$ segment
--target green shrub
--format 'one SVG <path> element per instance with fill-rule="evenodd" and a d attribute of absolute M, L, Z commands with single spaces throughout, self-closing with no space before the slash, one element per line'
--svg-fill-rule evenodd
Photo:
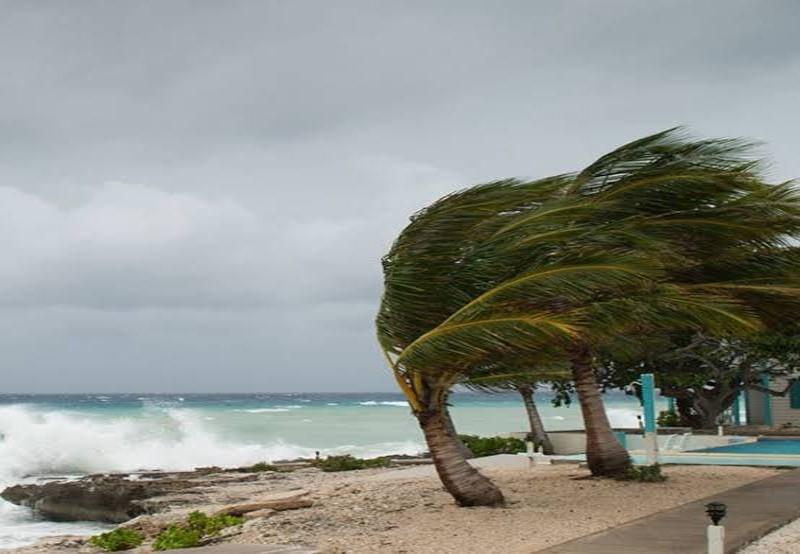
<path fill-rule="evenodd" d="M 159 551 L 183 548 L 191 548 L 199 545 L 200 541 L 205 537 L 217 535 L 222 529 L 243 523 L 245 518 L 228 515 L 209 516 L 197 510 L 189 514 L 185 524 L 171 525 L 157 536 L 153 544 L 153 549 Z"/>
<path fill-rule="evenodd" d="M 379 467 L 388 467 L 390 464 L 390 459 L 386 457 L 382 457 L 370 459 L 357 458 L 350 455 L 341 455 L 337 456 L 329 456 L 326 458 L 313 461 L 314 466 L 319 468 L 323 471 L 328 472 L 347 471 Z"/>
<path fill-rule="evenodd" d="M 288 471 L 288 470 L 266 462 L 259 462 L 251 466 L 239 468 L 238 467 L 238 471 L 247 472 L 265 472 L 270 471 L 277 472 Z"/>
<path fill-rule="evenodd" d="M 518 438 L 504 437 L 482 437 L 471 435 L 459 435 L 462 441 L 476 457 L 480 457 L 501 454 L 513 454 L 526 451 L 526 446 L 524 441 Z"/>
<path fill-rule="evenodd" d="M 118 528 L 108 532 L 95 536 L 90 539 L 90 543 L 94 546 L 101 548 L 107 551 L 112 552 L 127 550 L 134 548 L 142 544 L 144 538 L 142 534 L 134 530 L 125 528 Z"/>
<path fill-rule="evenodd" d="M 657 425 L 664 427 L 676 427 L 681 426 L 681 419 L 678 413 L 674 411 L 670 410 L 666 410 L 660 412 L 657 418 Z"/>
<path fill-rule="evenodd" d="M 230 515 L 224 515 L 210 516 L 198 511 L 194 511 L 188 515 L 186 526 L 190 529 L 198 531 L 205 536 L 218 534 L 222 529 L 240 524 L 244 522 L 244 518 Z"/>
<path fill-rule="evenodd" d="M 648 466 L 634 466 L 628 470 L 626 474 L 619 478 L 620 480 L 650 483 L 664 482 L 668 477 L 662 473 L 660 464 L 656 464 Z"/>
<path fill-rule="evenodd" d="M 159 551 L 183 548 L 191 548 L 199 545 L 202 535 L 199 531 L 179 525 L 171 525 L 160 533 L 156 538 L 153 544 L 153 550 Z"/>

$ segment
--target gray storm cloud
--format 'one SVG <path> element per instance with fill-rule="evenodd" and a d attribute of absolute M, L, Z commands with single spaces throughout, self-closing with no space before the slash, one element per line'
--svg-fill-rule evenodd
<path fill-rule="evenodd" d="M 0 289 L 0 391 L 203 391 L 390 390 L 392 385 L 375 346 L 372 322 L 381 288 L 380 258 L 412 212 L 452 189 L 500 176 L 536 176 L 573 170 L 621 142 L 677 124 L 689 125 L 696 134 L 749 137 L 764 141 L 775 179 L 799 176 L 796 101 L 800 80 L 800 5 L 792 1 L 629 2 L 607 2 L 168 2 L 4 2 L 0 19 Z"/>

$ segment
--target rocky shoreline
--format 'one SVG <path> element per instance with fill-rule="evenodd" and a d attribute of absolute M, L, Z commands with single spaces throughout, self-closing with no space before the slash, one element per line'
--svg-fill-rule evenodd
<path fill-rule="evenodd" d="M 145 514 L 155 514 L 171 510 L 178 506 L 190 506 L 198 503 L 213 490 L 229 488 L 233 485 L 252 483 L 260 480 L 260 474 L 248 468 L 238 470 L 224 470 L 220 468 L 200 468 L 190 472 L 155 472 L 124 474 L 96 474 L 73 480 L 11 486 L 0 492 L 0 497 L 14 504 L 30 508 L 49 520 L 58 522 L 71 521 L 93 521 L 119 524 Z"/>
<path fill-rule="evenodd" d="M 82 499 L 94 499 L 121 491 L 120 500 L 108 512 L 97 509 L 93 500 L 80 508 L 102 519 L 140 513 L 118 526 L 136 529 L 147 538 L 142 546 L 130 552 L 150 553 L 153 537 L 168 526 L 184 520 L 190 512 L 241 514 L 245 521 L 205 540 L 204 544 L 218 543 L 288 545 L 326 554 L 387 552 L 392 553 L 437 554 L 444 552 L 522 553 L 535 551 L 778 473 L 771 468 L 667 466 L 668 482 L 653 484 L 588 478 L 588 471 L 575 465 L 527 466 L 519 456 L 508 455 L 477 459 L 473 462 L 500 486 L 509 501 L 503 508 L 458 508 L 443 489 L 432 467 L 386 467 L 328 473 L 307 465 L 287 471 L 282 468 L 259 471 L 207 468 L 192 472 L 94 476 L 58 485 L 77 484 L 65 487 L 44 483 L 34 486 L 11 487 L 2 493 L 13 496 L 20 504 L 57 509 L 62 518 L 65 491 L 83 489 Z M 13 550 L 20 554 L 87 554 L 99 552 L 85 537 L 53 537 L 32 546 Z M 145 486 L 146 493 L 134 492 L 137 485 Z"/>
<path fill-rule="evenodd" d="M 315 504 L 301 484 L 326 479 L 327 475 L 317 469 L 309 459 L 267 465 L 227 469 L 215 467 L 178 472 L 149 471 L 120 474 L 96 474 L 74 479 L 10 486 L 0 492 L 0 497 L 11 503 L 31 509 L 46 519 L 54 522 L 89 521 L 113 524 L 138 531 L 149 541 L 169 526 L 181 521 L 192 511 L 201 511 L 209 515 L 225 515 L 241 516 L 248 522 L 271 517 L 279 512 L 309 508 Z M 34 545 L 14 550 L 20 552 L 98 552 L 87 541 L 88 537 L 64 536 L 45 539 Z M 388 462 L 390 467 L 430 463 L 424 459 L 406 457 Z M 223 541 L 240 532 L 244 526 L 237 526 L 205 541 L 206 544 Z M 150 552 L 146 546 L 135 551 Z M 356 472 L 369 473 L 370 469 Z"/>

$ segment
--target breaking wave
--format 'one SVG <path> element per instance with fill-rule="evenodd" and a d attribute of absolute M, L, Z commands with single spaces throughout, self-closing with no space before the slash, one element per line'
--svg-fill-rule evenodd
<path fill-rule="evenodd" d="M 212 465 L 230 467 L 275 460 L 314 456 L 316 449 L 279 440 L 272 440 L 264 444 L 226 439 L 228 433 L 210 428 L 212 424 L 202 411 L 182 408 L 149 409 L 146 414 L 135 417 L 113 416 L 61 410 L 44 410 L 22 405 L 0 406 L 0 484 L 16 481 L 26 476 L 78 474 L 146 469 L 183 470 Z M 397 453 L 413 454 L 421 450 L 419 442 L 408 441 L 380 443 L 360 446 L 350 445 L 320 450 L 324 453 L 349 453 L 360 456 L 373 456 Z"/>

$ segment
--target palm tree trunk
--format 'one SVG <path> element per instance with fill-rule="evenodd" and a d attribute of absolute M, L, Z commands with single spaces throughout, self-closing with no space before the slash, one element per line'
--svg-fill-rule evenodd
<path fill-rule="evenodd" d="M 489 480 L 468 463 L 457 443 L 448 430 L 445 416 L 441 408 L 430 408 L 426 411 L 416 414 L 424 435 L 438 474 L 445 488 L 460 506 L 495 506 L 504 504 L 504 498 L 501 491 Z"/>
<path fill-rule="evenodd" d="M 462 455 L 466 459 L 470 459 L 474 457 L 473 453 L 464 443 L 459 436 L 451 417 L 447 403 L 442 407 L 442 412 L 446 428 L 449 434 L 456 443 Z"/>
<path fill-rule="evenodd" d="M 523 399 L 529 423 L 530 433 L 536 445 L 541 445 L 543 453 L 548 455 L 553 454 L 553 446 L 546 432 L 534 400 L 534 389 L 529 385 L 517 385 L 517 390 Z"/>
<path fill-rule="evenodd" d="M 616 476 L 626 473 L 631 467 L 631 460 L 626 449 L 622 446 L 613 434 L 603 403 L 593 369 L 591 351 L 587 345 L 576 345 L 572 352 L 572 371 L 576 389 L 581 407 L 586 434 L 586 453 L 588 466 L 592 474 L 596 476 Z"/>

